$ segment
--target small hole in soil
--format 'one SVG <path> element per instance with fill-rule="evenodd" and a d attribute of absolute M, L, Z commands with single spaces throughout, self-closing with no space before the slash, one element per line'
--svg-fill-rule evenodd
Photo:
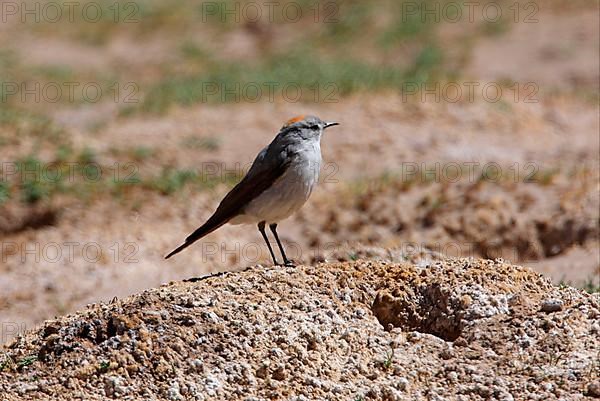
<path fill-rule="evenodd" d="M 408 331 L 416 331 L 434 335 L 446 341 L 454 341 L 461 335 L 461 329 L 462 311 L 459 305 L 452 305 L 449 291 L 442 288 L 437 284 L 421 287 L 416 291 L 395 296 L 386 291 L 382 291 L 378 293 L 371 307 L 373 313 L 385 329 L 390 325 Z"/>

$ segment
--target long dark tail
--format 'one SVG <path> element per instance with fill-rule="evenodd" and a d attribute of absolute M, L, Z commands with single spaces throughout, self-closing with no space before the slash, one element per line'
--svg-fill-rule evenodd
<path fill-rule="evenodd" d="M 168 259 L 172 256 L 180 252 L 200 239 L 205 236 L 214 231 L 229 221 L 229 219 L 220 219 L 213 215 L 207 222 L 197 229 L 191 234 L 187 237 L 184 243 L 165 256 L 165 259 Z"/>

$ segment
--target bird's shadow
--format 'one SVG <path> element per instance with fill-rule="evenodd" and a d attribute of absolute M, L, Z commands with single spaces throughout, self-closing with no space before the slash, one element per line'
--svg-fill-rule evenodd
<path fill-rule="evenodd" d="M 217 272 L 205 275 L 206 276 L 188 278 L 181 281 L 188 283 L 194 283 L 206 280 L 211 278 L 220 277 L 224 276 L 230 273 L 235 273 L 244 272 L 249 270 L 257 266 L 247 266 L 247 267 L 240 269 L 228 271 Z"/>

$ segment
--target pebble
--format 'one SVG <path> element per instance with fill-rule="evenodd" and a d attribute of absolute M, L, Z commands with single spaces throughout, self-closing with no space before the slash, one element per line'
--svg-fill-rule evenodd
<path fill-rule="evenodd" d="M 458 380 L 458 374 L 456 372 L 452 371 L 447 374 L 448 379 L 452 382 L 457 382 Z"/>
<path fill-rule="evenodd" d="M 180 388 L 179 383 L 176 381 L 172 383 L 167 392 L 167 396 L 170 401 L 179 401 L 184 399 L 183 395 L 180 392 Z"/>
<path fill-rule="evenodd" d="M 600 380 L 598 380 L 588 384 L 587 389 L 587 394 L 588 396 L 596 398 L 600 398 Z"/>
<path fill-rule="evenodd" d="M 409 382 L 407 378 L 402 377 L 397 380 L 396 387 L 399 390 L 404 391 L 408 388 Z"/>
<path fill-rule="evenodd" d="M 106 395 L 110 397 L 118 396 L 126 394 L 126 388 L 123 384 L 123 379 L 119 377 L 109 376 L 104 378 L 104 387 Z"/>
<path fill-rule="evenodd" d="M 543 301 L 541 307 L 541 311 L 548 313 L 562 311 L 563 309 L 564 304 L 562 300 L 556 299 L 548 299 Z"/>

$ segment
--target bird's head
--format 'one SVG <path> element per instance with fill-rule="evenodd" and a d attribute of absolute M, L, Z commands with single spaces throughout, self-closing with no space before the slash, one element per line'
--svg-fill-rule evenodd
<path fill-rule="evenodd" d="M 320 137 L 324 130 L 333 126 L 340 125 L 336 122 L 326 122 L 315 116 L 309 115 L 301 115 L 288 120 L 281 129 L 283 131 L 296 131 L 303 137 L 307 139 L 310 138 Z"/>

